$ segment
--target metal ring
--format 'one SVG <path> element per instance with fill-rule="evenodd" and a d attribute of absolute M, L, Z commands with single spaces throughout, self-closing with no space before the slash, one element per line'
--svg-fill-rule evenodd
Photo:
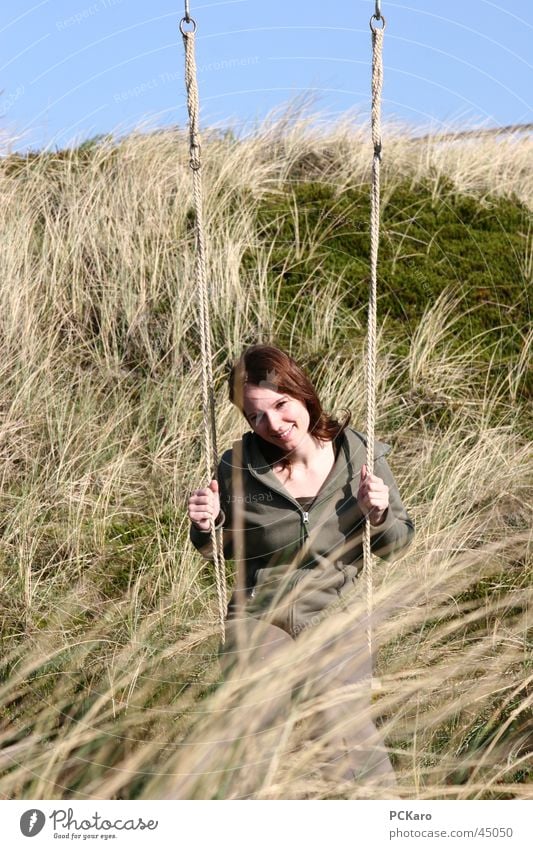
<path fill-rule="evenodd" d="M 179 27 L 181 32 L 183 36 L 194 33 L 196 32 L 197 26 L 196 22 L 191 16 L 188 21 L 187 18 L 183 17 L 180 22 Z M 192 29 L 188 30 L 184 29 L 184 24 L 192 24 Z"/>
<path fill-rule="evenodd" d="M 376 32 L 379 30 L 384 30 L 386 26 L 386 21 L 385 17 L 381 15 L 380 17 L 376 16 L 377 15 L 373 15 L 370 19 L 370 28 L 372 32 Z M 378 21 L 378 20 L 382 22 L 382 26 L 378 27 L 374 26 L 373 21 Z"/>

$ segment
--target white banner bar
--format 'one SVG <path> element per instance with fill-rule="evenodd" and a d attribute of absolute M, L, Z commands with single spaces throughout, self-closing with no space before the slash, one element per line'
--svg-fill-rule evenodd
<path fill-rule="evenodd" d="M 533 845 L 532 827 L 533 801 L 277 801 L 67 801 L 17 801 L 0 801 L 2 828 L 2 846 L 42 849 L 64 845 L 128 847 L 184 847 L 194 849 L 283 849 L 291 845 L 309 849 L 331 849 L 336 846 L 381 848 L 442 846 L 451 849 L 462 847 L 507 847 L 511 849 L 530 849 Z"/>

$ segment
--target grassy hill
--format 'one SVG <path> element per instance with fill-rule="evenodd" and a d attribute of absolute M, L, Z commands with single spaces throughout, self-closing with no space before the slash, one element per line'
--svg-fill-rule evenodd
<path fill-rule="evenodd" d="M 0 161 L 1 291 L 0 342 L 2 494 L 0 551 L 2 670 L 0 697 L 0 793 L 6 798 L 206 798 L 380 796 L 361 779 L 355 789 L 331 787 L 312 774 L 314 751 L 298 739 L 313 704 L 298 704 L 286 722 L 285 747 L 250 791 L 250 766 L 262 750 L 236 707 L 280 685 L 268 670 L 231 692 L 218 684 L 216 602 L 212 568 L 188 545 L 187 495 L 204 483 L 193 221 L 186 134 L 170 132 L 98 140 L 77 150 L 9 157 Z M 376 565 L 376 598 L 408 601 L 383 630 L 378 667 L 382 688 L 374 703 L 391 748 L 403 793 L 408 798 L 530 798 L 531 690 L 530 614 L 531 384 L 531 141 L 521 136 L 413 140 L 404 129 L 385 130 L 382 241 L 380 258 L 378 436 L 393 444 L 392 467 L 417 526 L 416 542 L 399 563 Z M 227 400 L 227 368 L 248 342 L 271 340 L 290 351 L 312 375 L 327 410 L 352 409 L 354 425 L 362 427 L 370 146 L 366 131 L 348 120 L 325 128 L 295 115 L 264 126 L 246 141 L 213 132 L 203 145 L 220 449 L 247 429 Z M 230 729 L 239 743 L 210 750 L 208 772 L 204 742 Z M 176 773 L 208 773 L 184 789 Z"/>

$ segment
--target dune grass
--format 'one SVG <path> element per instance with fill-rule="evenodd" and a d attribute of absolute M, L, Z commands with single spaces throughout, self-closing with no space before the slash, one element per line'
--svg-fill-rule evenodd
<path fill-rule="evenodd" d="M 2 494 L 0 552 L 1 607 L 0 794 L 3 798 L 379 798 L 385 791 L 361 778 L 348 786 L 333 786 L 315 772 L 321 744 L 306 742 L 305 724 L 323 705 L 311 696 L 278 717 L 283 732 L 269 749 L 256 708 L 280 690 L 280 671 L 265 668 L 222 686 L 216 656 L 218 640 L 213 570 L 188 544 L 187 496 L 202 480 L 200 377 L 190 180 L 185 134 L 170 131 L 90 144 L 79 150 L 4 159 L 1 163 L 0 341 Z M 531 142 L 522 135 L 475 140 L 454 139 L 413 141 L 405 129 L 390 127 L 386 135 L 377 435 L 395 447 L 390 462 L 417 528 L 414 544 L 399 562 L 375 564 L 376 606 L 394 610 L 377 633 L 379 682 L 372 709 L 383 729 L 405 798 L 531 798 L 532 691 L 531 598 L 530 288 L 531 284 Z M 227 367 L 248 342 L 278 342 L 305 365 L 329 411 L 352 410 L 354 426 L 364 427 L 365 192 L 370 171 L 367 131 L 349 117 L 332 127 L 289 113 L 267 123 L 247 139 L 213 133 L 204 139 L 206 203 L 220 449 L 247 429 L 227 400 Z M 283 666 L 282 685 L 288 688 L 335 624 L 325 621 Z M 350 613 L 354 623 L 364 610 L 361 598 Z M 332 693 L 341 702 L 358 694 Z"/>

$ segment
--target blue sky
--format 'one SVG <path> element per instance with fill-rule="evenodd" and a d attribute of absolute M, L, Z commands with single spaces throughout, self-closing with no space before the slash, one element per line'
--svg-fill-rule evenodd
<path fill-rule="evenodd" d="M 185 6 L 181 0 L 12 0 L 1 5 L 0 20 L 0 135 L 11 138 L 9 150 L 61 149 L 101 133 L 123 134 L 140 125 L 160 127 L 186 123 L 182 41 L 177 27 Z M 197 21 L 197 58 L 202 106 L 201 125 L 229 126 L 244 133 L 275 108 L 306 92 L 314 92 L 314 110 L 334 117 L 349 110 L 368 115 L 371 47 L 368 23 L 375 0 L 219 0 L 212 2 L 190 0 L 191 13 Z M 506 125 L 533 121 L 530 93 L 533 89 L 531 69 L 533 6 L 530 0 L 409 0 L 405 3 L 382 0 L 382 11 L 387 20 L 385 43 L 384 116 L 424 129 Z"/>

